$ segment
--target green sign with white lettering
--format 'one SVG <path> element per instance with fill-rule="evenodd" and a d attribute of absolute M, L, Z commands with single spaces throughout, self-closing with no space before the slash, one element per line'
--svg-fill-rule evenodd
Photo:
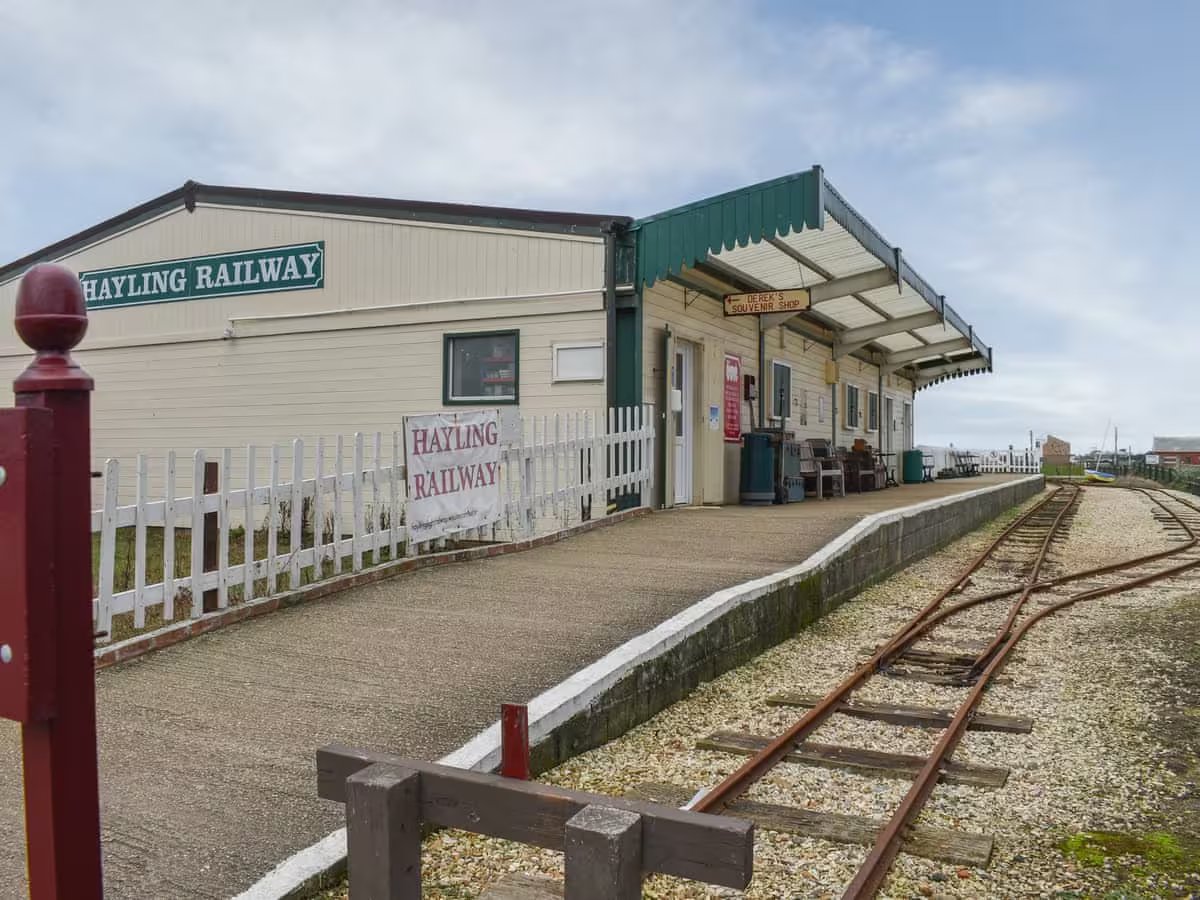
<path fill-rule="evenodd" d="M 95 309 L 206 298 L 211 297 L 321 288 L 324 281 L 324 241 L 311 243 L 149 263 L 131 266 L 81 272 L 79 276 L 88 309 Z"/>

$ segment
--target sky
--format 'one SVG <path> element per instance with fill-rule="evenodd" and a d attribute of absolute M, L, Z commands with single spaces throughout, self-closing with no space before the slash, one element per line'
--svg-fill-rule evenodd
<path fill-rule="evenodd" d="M 1193 94 L 1200 77 L 1200 4 L 1151 0 L 1136 7 L 1099 0 L 754 2 L 611 0 L 604 2 L 384 2 L 380 0 L 227 2 L 0 0 L 0 263 L 9 261 L 191 180 L 214 183 L 620 214 L 642 215 L 821 163 L 828 178 L 995 349 L 995 373 L 940 384 L 919 394 L 916 416 L 919 442 L 983 448 L 1025 446 L 1031 432 L 1066 437 L 1078 452 L 1111 440 L 1115 425 L 1123 447 L 1147 450 L 1153 435 L 1200 434 L 1200 400 L 1188 386 L 1200 317 L 1191 264 L 1200 254 L 1200 235 L 1189 217 L 1200 196 L 1193 170 L 1200 144 Z"/>

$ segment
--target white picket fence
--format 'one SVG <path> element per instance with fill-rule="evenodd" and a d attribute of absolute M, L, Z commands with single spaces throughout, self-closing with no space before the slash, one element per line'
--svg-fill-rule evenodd
<path fill-rule="evenodd" d="M 998 450 L 987 450 L 983 451 L 971 451 L 978 455 L 980 463 L 980 471 L 984 473 L 998 473 L 1037 474 L 1041 472 L 1041 456 L 1030 451 Z"/>
<path fill-rule="evenodd" d="M 178 456 L 171 451 L 162 462 L 162 500 L 149 497 L 151 465 L 144 453 L 135 458 L 135 503 L 120 506 L 121 462 L 109 458 L 103 469 L 103 506 L 92 513 L 92 531 L 99 534 L 99 575 L 93 610 L 96 630 L 111 640 L 114 616 L 131 613 L 134 632 L 145 628 L 147 609 L 161 605 L 162 621 L 174 620 L 176 601 L 187 601 L 190 618 L 203 615 L 203 593 L 215 590 L 217 609 L 280 592 L 389 560 L 444 549 L 446 540 L 417 545 L 407 541 L 402 431 L 317 440 L 314 447 L 297 438 L 287 447 L 225 449 L 220 453 L 218 491 L 195 496 L 175 497 Z M 634 493 L 649 503 L 655 459 L 652 407 L 610 408 L 606 416 L 588 411 L 522 419 L 519 439 L 501 450 L 502 519 L 497 523 L 451 536 L 463 540 L 516 540 L 570 526 L 586 518 L 603 518 L 610 502 Z M 203 539 L 190 540 L 186 574 L 177 574 L 176 532 L 203 535 L 205 514 L 217 514 L 217 568 L 205 572 Z M 207 454 L 200 449 L 191 454 L 192 484 L 203 485 Z M 161 564 L 149 571 L 150 529 L 161 529 Z M 239 524 L 242 562 L 230 563 L 233 534 Z M 265 455 L 269 462 L 265 484 L 256 480 Z M 243 483 L 233 487 L 234 460 Z M 281 470 L 289 448 L 291 472 Z M 117 590 L 118 574 L 126 584 Z M 285 575 L 286 589 L 277 585 Z"/>

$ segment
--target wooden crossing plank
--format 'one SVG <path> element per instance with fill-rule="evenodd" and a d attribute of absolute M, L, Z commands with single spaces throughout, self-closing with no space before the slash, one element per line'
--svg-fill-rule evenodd
<path fill-rule="evenodd" d="M 856 701 L 838 706 L 838 713 L 876 721 L 883 721 L 906 726 L 941 728 L 948 726 L 953 716 L 952 711 L 924 707 Z M 970 730 L 1025 734 L 1032 732 L 1032 718 L 979 713 L 967 724 Z M 792 706 L 810 708 L 818 704 L 823 698 L 819 696 L 799 693 L 781 693 L 768 698 L 767 703 L 771 705 Z"/>
<path fill-rule="evenodd" d="M 726 814 L 751 820 L 757 827 L 841 843 L 872 845 L 884 824 L 882 820 L 792 807 L 743 799 L 733 802 L 726 810 Z M 911 855 L 959 865 L 986 867 L 995 842 L 992 836 L 919 825 L 909 828 L 901 850 Z M 628 798 L 673 805 L 687 803 L 695 792 L 687 788 L 668 784 L 641 784 L 626 794 Z"/>
<path fill-rule="evenodd" d="M 915 777 L 926 762 L 926 757 L 907 754 L 901 754 L 844 746 L 806 742 L 784 758 L 786 762 L 852 770 L 861 773 L 877 774 L 892 777 Z M 989 787 L 1000 787 L 1006 782 L 1009 772 L 1007 768 L 960 763 L 951 760 L 944 765 L 941 779 L 942 783 Z M 735 732 L 721 731 L 697 742 L 697 748 L 748 756 L 758 752 L 771 742 L 768 737 Z"/>
<path fill-rule="evenodd" d="M 969 654 L 911 648 L 900 655 L 903 660 L 918 663 L 957 667 L 971 667 L 975 662 L 977 657 Z"/>
<path fill-rule="evenodd" d="M 959 674 L 947 674 L 914 669 L 896 668 L 881 669 L 880 674 L 886 677 L 905 679 L 938 685 L 967 688 L 975 685 L 975 680 L 968 680 Z M 1011 678 L 1004 676 L 995 676 L 988 681 L 990 685 L 1009 685 L 1013 683 Z"/>

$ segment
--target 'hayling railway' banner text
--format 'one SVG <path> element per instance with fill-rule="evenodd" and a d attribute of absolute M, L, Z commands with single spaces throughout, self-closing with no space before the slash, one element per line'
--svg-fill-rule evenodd
<path fill-rule="evenodd" d="M 449 412 L 404 417 L 407 489 L 406 520 L 410 541 L 422 542 L 498 521 L 502 512 L 500 484 L 500 428 L 498 411 Z"/>
<path fill-rule="evenodd" d="M 148 263 L 131 266 L 81 272 L 79 276 L 88 309 L 95 309 L 222 296 L 321 288 L 324 281 L 324 241 L 310 243 Z"/>

